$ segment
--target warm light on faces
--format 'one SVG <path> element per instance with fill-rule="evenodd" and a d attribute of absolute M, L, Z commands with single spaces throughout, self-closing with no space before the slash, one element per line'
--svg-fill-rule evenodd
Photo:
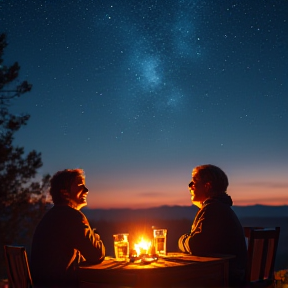
<path fill-rule="evenodd" d="M 196 202 L 199 203 L 203 203 L 209 196 L 208 197 L 209 187 L 207 184 L 209 184 L 201 180 L 197 172 L 193 171 L 192 174 L 192 179 L 190 183 L 189 184 L 189 190 L 191 195 L 191 199 L 192 203 L 199 207 L 199 206 L 195 204 Z"/>
<path fill-rule="evenodd" d="M 71 185 L 70 194 L 70 198 L 72 206 L 76 209 L 79 210 L 82 208 L 87 205 L 87 200 L 88 190 L 85 185 L 85 179 L 79 176 L 79 177 L 76 178 Z"/>

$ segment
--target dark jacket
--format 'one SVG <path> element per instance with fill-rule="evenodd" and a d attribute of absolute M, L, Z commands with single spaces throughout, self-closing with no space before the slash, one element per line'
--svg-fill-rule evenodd
<path fill-rule="evenodd" d="M 181 236 L 178 243 L 181 251 L 189 253 L 199 256 L 210 256 L 214 254 L 226 254 L 235 255 L 235 257 L 229 261 L 229 277 L 231 285 L 241 284 L 244 280 L 247 251 L 244 232 L 240 222 L 233 210 L 231 209 L 232 203 L 231 197 L 226 194 L 220 197 L 210 198 L 205 201 L 202 208 L 198 212 L 195 217 L 190 233 Z"/>
<path fill-rule="evenodd" d="M 101 240 L 99 235 L 92 230 L 87 219 L 83 213 L 68 206 L 54 206 L 43 217 L 36 229 L 33 237 L 31 253 L 31 271 L 33 281 L 36 287 L 77 287 L 77 278 L 76 271 L 79 263 L 86 260 L 92 264 L 101 263 L 105 257 L 105 248 Z"/>

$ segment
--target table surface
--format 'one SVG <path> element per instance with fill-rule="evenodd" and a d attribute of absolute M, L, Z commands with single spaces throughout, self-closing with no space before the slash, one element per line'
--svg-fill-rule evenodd
<path fill-rule="evenodd" d="M 234 257 L 230 255 L 226 255 L 211 257 L 199 257 L 181 253 L 169 253 L 165 256 L 159 257 L 158 260 L 151 263 L 142 263 L 139 259 L 136 263 L 130 262 L 120 262 L 111 257 L 105 257 L 105 260 L 100 264 L 80 267 L 78 271 L 80 281 L 88 283 L 103 283 L 111 285 L 106 287 L 180 287 L 200 287 L 215 286 L 223 287 L 228 286 L 228 277 L 229 259 Z"/>

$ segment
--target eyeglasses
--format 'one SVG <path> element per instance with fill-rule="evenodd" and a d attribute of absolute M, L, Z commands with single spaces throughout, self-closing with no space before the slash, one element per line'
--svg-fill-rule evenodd
<path fill-rule="evenodd" d="M 200 182 L 204 183 L 203 182 L 203 181 L 198 179 L 194 180 L 193 180 L 188 184 L 188 188 L 191 189 L 193 185 L 194 186 L 196 185 Z"/>
<path fill-rule="evenodd" d="M 195 186 L 195 182 L 191 181 L 188 185 L 189 188 L 191 189 L 194 184 Z"/>

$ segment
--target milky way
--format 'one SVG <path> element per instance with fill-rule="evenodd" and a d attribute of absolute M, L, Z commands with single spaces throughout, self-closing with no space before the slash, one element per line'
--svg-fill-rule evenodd
<path fill-rule="evenodd" d="M 178 73 L 188 65 L 192 68 L 201 56 L 200 34 L 197 30 L 198 13 L 205 8 L 196 5 L 198 1 L 183 1 L 167 3 L 162 1 L 152 1 L 150 5 L 144 4 L 127 3 L 124 9 L 122 5 L 108 3 L 95 18 L 95 26 L 99 31 L 104 30 L 110 32 L 101 34 L 104 39 L 99 39 L 100 43 L 107 43 L 107 37 L 112 39 L 115 45 L 114 49 L 120 56 L 117 62 L 121 71 L 125 76 L 125 85 L 121 97 L 123 110 L 120 114 L 127 116 L 129 129 L 133 124 L 143 126 L 143 121 L 150 123 L 160 123 L 160 128 L 157 124 L 158 129 L 167 131 L 173 127 L 174 119 L 181 110 L 185 109 L 188 100 L 182 89 Z"/>

